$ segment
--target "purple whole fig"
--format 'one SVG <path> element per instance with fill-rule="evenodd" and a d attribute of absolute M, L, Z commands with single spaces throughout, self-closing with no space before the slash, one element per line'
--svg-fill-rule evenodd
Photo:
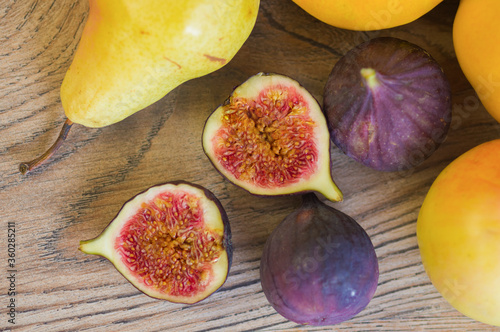
<path fill-rule="evenodd" d="M 422 48 L 406 41 L 390 37 L 382 37 L 365 42 L 346 53 L 335 65 L 327 81 L 324 92 L 324 111 L 327 119 L 332 141 L 346 154 L 362 164 L 381 171 L 405 171 L 419 165 L 433 153 L 446 138 L 451 119 L 451 91 L 449 83 L 440 65 Z"/>
<path fill-rule="evenodd" d="M 271 234 L 265 245 L 261 262 L 261 284 L 267 299 L 277 312 L 286 318 L 297 323 L 318 326 L 335 324 L 348 320 L 364 309 L 371 300 L 377 288 L 379 272 L 376 254 L 370 238 L 361 226 L 349 216 L 319 201 L 313 193 L 304 196 L 303 204 L 300 208 L 286 217 Z"/>

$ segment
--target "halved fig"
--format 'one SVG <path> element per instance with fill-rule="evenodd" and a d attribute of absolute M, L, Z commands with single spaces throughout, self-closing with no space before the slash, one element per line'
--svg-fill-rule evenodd
<path fill-rule="evenodd" d="M 445 139 L 451 122 L 451 87 L 441 67 L 429 53 L 420 47 L 407 41 L 391 37 L 379 37 L 361 44 L 346 53 L 334 66 L 326 84 L 324 92 L 324 108 L 333 142 L 346 154 L 362 164 L 381 171 L 406 171 L 419 165 L 435 151 Z"/>
<path fill-rule="evenodd" d="M 302 192 L 317 191 L 333 202 L 342 200 L 342 194 L 332 179 L 330 165 L 330 139 L 325 117 L 319 105 L 312 95 L 296 81 L 283 75 L 258 73 L 236 88 L 228 99 L 214 111 L 207 121 L 203 133 L 203 147 L 206 154 L 218 171 L 234 184 L 256 195 L 284 195 Z"/>
<path fill-rule="evenodd" d="M 185 182 L 172 182 L 152 187 L 127 202 L 115 218 L 97 238 L 80 242 L 79 249 L 85 253 L 103 256 L 113 263 L 117 270 L 138 289 L 149 296 L 173 302 L 191 304 L 203 300 L 222 286 L 227 277 L 232 260 L 231 232 L 227 216 L 221 204 L 211 192 L 199 186 Z"/>

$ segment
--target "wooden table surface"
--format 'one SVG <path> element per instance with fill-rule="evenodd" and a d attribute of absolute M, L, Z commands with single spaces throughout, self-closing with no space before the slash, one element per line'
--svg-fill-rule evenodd
<path fill-rule="evenodd" d="M 447 139 L 430 158 L 411 172 L 381 173 L 358 164 L 332 146 L 332 172 L 346 199 L 332 205 L 355 218 L 372 238 L 380 264 L 380 277 L 377 292 L 367 308 L 351 320 L 327 329 L 341 331 L 490 330 L 494 328 L 467 318 L 451 307 L 432 286 L 421 263 L 415 232 L 418 212 L 428 189 L 439 172 L 457 156 L 480 143 L 500 137 L 500 125 L 486 112 L 460 70 L 452 45 L 452 24 L 459 0 L 446 0 L 422 18 L 403 27 L 371 32 L 357 32 L 334 28 L 316 20 L 289 0 L 262 0 L 257 22 L 251 36 L 233 60 L 217 72 L 185 83 L 155 104 L 119 123 L 98 130 L 75 125 L 62 149 L 46 165 L 24 177 L 17 171 L 19 162 L 29 160 L 45 151 L 56 138 L 65 119 L 59 96 L 59 87 L 72 58 L 88 14 L 88 0 L 2 0 L 0 7 L 0 170 L 1 221 L 0 330 L 17 329 L 25 331 L 156 331 L 325 330 L 301 326 L 283 319 L 268 303 L 260 286 L 259 265 L 264 243 L 275 226 L 301 203 L 298 196 L 267 198 L 253 196 L 223 179 L 203 153 L 200 141 L 204 120 L 229 94 L 233 87 L 260 71 L 287 74 L 302 83 L 321 103 L 324 85 L 334 64 L 347 50 L 372 37 L 393 36 L 408 40 L 426 49 L 442 66 L 451 83 L 453 94 L 453 122 Z M 172 180 L 186 180 L 202 185 L 214 192 L 226 209 L 233 230 L 234 262 L 225 286 L 209 298 L 193 306 L 173 304 L 143 295 L 124 279 L 105 258 L 84 254 L 77 249 L 80 241 L 97 236 L 129 198 L 152 185 Z M 15 228 L 15 266 L 8 267 L 8 228 Z M 15 300 L 15 325 L 8 322 L 9 302 Z M 7 291 L 14 284 L 16 296 L 8 296 Z"/>

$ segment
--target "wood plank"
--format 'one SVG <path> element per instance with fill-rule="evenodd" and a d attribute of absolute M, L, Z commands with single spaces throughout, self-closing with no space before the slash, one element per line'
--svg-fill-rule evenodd
<path fill-rule="evenodd" d="M 260 258 L 265 241 L 276 225 L 300 204 L 298 196 L 267 198 L 253 196 L 229 183 L 214 169 L 203 152 L 200 141 L 205 120 L 236 86 L 257 72 L 277 72 L 296 78 L 321 102 L 325 83 L 334 64 L 348 50 L 363 41 L 378 36 L 394 36 L 416 43 L 430 52 L 442 66 L 452 85 L 453 97 L 453 123 L 447 139 L 431 158 L 410 172 L 380 173 L 358 164 L 332 146 L 332 172 L 345 197 L 344 202 L 332 204 L 358 221 L 372 237 L 380 263 L 380 281 L 375 297 L 366 309 L 350 321 L 331 328 L 336 331 L 359 330 L 382 331 L 426 330 L 443 331 L 492 331 L 496 329 L 465 317 L 450 306 L 432 286 L 421 264 L 415 233 L 418 211 L 428 189 L 439 172 L 458 155 L 479 144 L 500 136 L 500 125 L 489 116 L 461 72 L 453 50 L 451 31 L 458 0 L 447 0 L 419 20 L 401 27 L 373 32 L 357 32 L 334 28 L 316 20 L 289 0 L 262 0 L 257 23 L 251 36 L 233 60 L 217 72 L 185 83 L 153 105 L 121 122 L 101 129 L 92 129 L 76 125 L 61 150 L 45 165 L 27 176 L 19 175 L 17 163 L 36 157 L 51 145 L 65 119 L 59 96 L 59 87 L 73 56 L 88 13 L 88 1 L 64 0 L 4 0 L 0 6 L 0 186 L 3 246 L 0 255 L 2 261 L 0 302 L 1 306 L 0 330 L 15 328 L 20 331 L 131 331 L 147 329 L 151 331 L 273 331 L 277 330 L 318 331 L 323 329 L 296 325 L 277 314 L 267 301 L 262 291 L 259 276 Z M 85 255 L 77 250 L 79 241 L 95 237 L 112 219 L 126 200 L 154 184 L 180 179 L 197 183 L 213 191 L 225 207 L 231 222 L 235 249 L 233 266 L 226 284 L 209 298 L 193 306 L 178 305 L 149 298 L 135 289 L 103 258 Z M 7 323 L 6 309 L 9 299 L 6 290 L 6 235 L 8 223 L 16 223 L 16 326 Z"/>

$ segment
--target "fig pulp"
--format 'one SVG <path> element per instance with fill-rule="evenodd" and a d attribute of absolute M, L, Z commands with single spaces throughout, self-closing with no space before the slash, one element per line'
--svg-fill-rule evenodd
<path fill-rule="evenodd" d="M 381 37 L 366 42 L 349 51 L 335 65 L 327 81 L 324 92 L 324 108 L 333 142 L 346 154 L 364 165 L 383 171 L 404 171 L 416 167 L 431 155 L 446 138 L 451 119 L 451 91 L 449 83 L 440 65 L 422 48 L 406 41 L 390 37 Z"/>
<path fill-rule="evenodd" d="M 202 300 L 220 288 L 227 278 L 232 259 L 231 231 L 227 216 L 221 204 L 211 192 L 199 186 L 184 182 L 172 182 L 152 187 L 126 203 L 116 217 L 98 237 L 92 240 L 81 241 L 79 249 L 85 253 L 100 255 L 111 261 L 119 272 L 139 290 L 152 297 L 180 303 L 194 303 Z"/>
<path fill-rule="evenodd" d="M 330 140 L 326 120 L 317 102 L 306 89 L 293 79 L 282 75 L 259 73 L 237 87 L 223 105 L 217 108 L 207 120 L 203 133 L 203 147 L 206 154 L 218 171 L 233 183 L 256 195 L 282 195 L 313 191 L 319 192 L 332 201 L 342 200 L 342 194 L 332 179 L 330 167 Z"/>
<path fill-rule="evenodd" d="M 286 217 L 271 234 L 265 245 L 261 262 L 261 282 L 263 290 L 268 300 L 278 313 L 290 320 L 300 324 L 317 325 L 328 325 L 340 323 L 351 318 L 364 309 L 371 300 L 377 287 L 379 274 L 377 257 L 370 238 L 361 226 L 349 216 L 321 202 L 312 193 L 304 196 L 303 206 Z"/>

